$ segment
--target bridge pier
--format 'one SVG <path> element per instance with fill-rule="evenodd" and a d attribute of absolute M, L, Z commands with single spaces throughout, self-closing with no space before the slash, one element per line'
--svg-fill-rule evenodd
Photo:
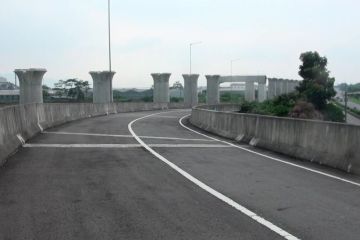
<path fill-rule="evenodd" d="M 43 103 L 42 82 L 44 74 L 48 71 L 45 69 L 38 69 L 32 68 L 30 69 L 15 69 L 15 71 L 14 71 L 17 76 L 19 80 L 20 88 L 20 104 L 22 104 Z"/>
<path fill-rule="evenodd" d="M 251 81 L 247 81 L 245 85 L 245 100 L 250 102 L 255 101 L 255 87 L 254 82 Z"/>
<path fill-rule="evenodd" d="M 283 94 L 282 89 L 283 91 L 282 85 L 282 81 L 284 80 L 280 79 L 275 79 L 276 92 L 275 96 L 279 96 Z"/>
<path fill-rule="evenodd" d="M 276 86 L 275 79 L 271 78 L 269 78 L 268 81 L 268 99 L 272 100 L 276 95 Z"/>
<path fill-rule="evenodd" d="M 266 88 L 266 84 L 259 83 L 258 86 L 258 102 L 264 102 L 267 98 Z"/>
<path fill-rule="evenodd" d="M 207 103 L 208 105 L 212 105 L 219 104 L 220 102 L 219 86 L 220 84 L 220 75 L 206 75 L 207 83 Z"/>
<path fill-rule="evenodd" d="M 199 75 L 197 74 L 190 74 L 192 75 L 187 74 L 183 74 L 184 82 L 184 102 L 186 107 L 193 107 L 197 105 L 198 105 L 198 95 L 197 91 L 198 85 L 198 81 Z"/>
<path fill-rule="evenodd" d="M 112 83 L 113 77 L 115 74 L 115 72 L 105 71 L 90 71 L 89 73 L 91 76 L 93 80 L 93 103 L 109 103 L 113 102 L 113 98 Z"/>
<path fill-rule="evenodd" d="M 156 103 L 168 103 L 170 102 L 169 87 L 169 81 L 171 74 L 172 73 L 155 73 L 151 74 L 152 77 L 154 82 L 154 86 L 153 101 Z"/>

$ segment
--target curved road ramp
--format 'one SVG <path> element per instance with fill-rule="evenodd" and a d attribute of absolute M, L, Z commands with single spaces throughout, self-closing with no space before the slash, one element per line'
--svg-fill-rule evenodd
<path fill-rule="evenodd" d="M 0 170 L 0 239 L 340 239 L 360 239 L 360 177 L 354 173 L 358 173 L 358 150 L 353 143 L 359 134 L 359 127 L 322 122 L 275 118 L 234 113 L 239 107 L 232 105 L 203 106 L 188 110 L 177 104 L 129 103 L 115 104 L 49 104 L 25 105 L 0 109 L 0 156 L 3 166 Z M 315 164 L 308 161 L 323 163 Z"/>

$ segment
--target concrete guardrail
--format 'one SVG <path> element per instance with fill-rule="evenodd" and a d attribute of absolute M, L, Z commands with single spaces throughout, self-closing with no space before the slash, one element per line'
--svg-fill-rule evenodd
<path fill-rule="evenodd" d="M 270 150 L 300 159 L 318 163 L 360 175 L 360 149 L 359 145 L 360 133 L 360 126 L 321 121 L 284 118 L 251 114 L 245 114 L 234 112 L 240 109 L 237 105 L 214 105 L 212 106 L 202 106 L 193 108 L 190 121 L 194 125 L 202 129 L 218 135 L 238 141 L 248 143 L 255 146 Z"/>
<path fill-rule="evenodd" d="M 4 164 L 7 158 L 12 154 L 26 141 L 45 129 L 72 121 L 86 118 L 118 113 L 127 112 L 157 110 L 183 108 L 185 106 L 181 103 L 118 103 L 104 104 L 82 103 L 61 103 L 57 104 L 37 104 L 21 105 L 5 107 L 0 109 L 0 167 Z"/>

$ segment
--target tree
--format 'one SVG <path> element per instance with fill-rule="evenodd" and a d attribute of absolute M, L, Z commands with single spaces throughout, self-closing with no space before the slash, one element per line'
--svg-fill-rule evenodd
<path fill-rule="evenodd" d="M 178 81 L 176 82 L 175 82 L 171 88 L 173 89 L 177 89 L 182 90 L 184 89 L 183 85 Z"/>
<path fill-rule="evenodd" d="M 67 80 L 61 80 L 57 83 L 54 84 L 55 86 L 54 90 L 56 91 L 56 95 L 60 97 L 66 97 L 80 101 L 84 100 L 87 96 L 90 88 L 88 81 L 84 81 L 75 79 L 69 79 Z"/>
<path fill-rule="evenodd" d="M 179 91 L 180 99 L 183 95 L 183 90 L 184 88 L 182 84 L 178 81 L 177 82 L 176 81 L 170 89 L 176 89 Z"/>
<path fill-rule="evenodd" d="M 312 103 L 318 109 L 324 109 L 328 101 L 337 94 L 334 89 L 334 83 L 336 79 L 329 77 L 330 73 L 327 68 L 327 57 L 321 57 L 318 52 L 314 52 L 306 52 L 301 54 L 300 59 L 302 63 L 299 68 L 299 75 L 304 79 L 297 88 L 301 96 L 306 100 Z"/>
<path fill-rule="evenodd" d="M 44 100 L 45 99 L 50 97 L 49 90 L 51 90 L 51 88 L 46 85 L 42 85 L 42 91 Z"/>

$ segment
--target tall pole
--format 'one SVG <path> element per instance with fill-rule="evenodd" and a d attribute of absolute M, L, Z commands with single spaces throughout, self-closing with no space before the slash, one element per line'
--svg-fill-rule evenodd
<path fill-rule="evenodd" d="M 108 0 L 108 35 L 109 59 L 109 67 L 110 75 L 112 71 L 111 56 L 111 11 L 110 0 Z M 113 102 L 113 92 L 112 79 L 110 82 L 110 101 Z"/>
<path fill-rule="evenodd" d="M 345 95 L 344 99 L 345 103 L 345 121 L 347 124 L 347 115 L 348 109 L 347 111 L 348 99 L 348 92 L 347 85 L 346 83 Z"/>
<path fill-rule="evenodd" d="M 192 73 L 192 46 L 197 44 L 201 44 L 203 42 L 192 42 L 194 43 L 190 43 L 190 71 L 189 72 L 191 76 Z"/>
<path fill-rule="evenodd" d="M 110 73 L 112 71 L 111 62 L 111 25 L 110 16 L 111 18 L 110 13 L 111 15 L 110 6 L 110 0 L 108 0 L 108 39 L 109 55 L 109 69 Z"/>

